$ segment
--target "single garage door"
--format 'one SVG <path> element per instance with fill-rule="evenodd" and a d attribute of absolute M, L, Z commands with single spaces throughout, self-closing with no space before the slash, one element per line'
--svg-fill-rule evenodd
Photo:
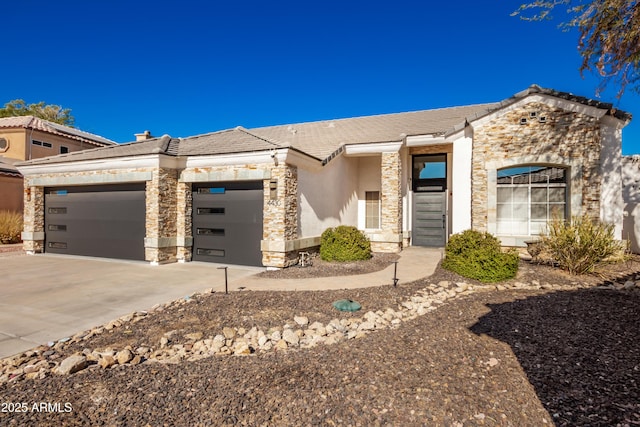
<path fill-rule="evenodd" d="M 262 266 L 262 257 L 260 246 L 263 230 L 263 186 L 262 181 L 249 181 L 245 182 L 227 182 L 199 183 L 193 185 L 193 236 L 194 240 L 193 255 L 193 261 L 199 261 L 258 266 Z"/>
<path fill-rule="evenodd" d="M 121 259 L 144 260 L 145 214 L 145 183 L 125 185 L 103 185 L 49 188 L 45 189 L 45 252 Z"/>

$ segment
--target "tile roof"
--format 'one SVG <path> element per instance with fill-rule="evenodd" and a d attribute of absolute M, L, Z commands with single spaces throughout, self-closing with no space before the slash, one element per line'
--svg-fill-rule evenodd
<path fill-rule="evenodd" d="M 178 151 L 178 155 L 183 156 L 205 155 L 218 154 L 227 154 L 243 152 L 260 151 L 285 147 L 286 145 L 271 140 L 265 137 L 256 135 L 253 131 L 240 127 L 232 129 L 184 138 L 180 140 Z"/>
<path fill-rule="evenodd" d="M 14 177 L 23 177 L 15 165 L 13 164 L 20 162 L 19 160 L 0 156 L 0 175 Z"/>
<path fill-rule="evenodd" d="M 110 158 L 127 157 L 163 153 L 168 154 L 172 151 L 175 156 L 175 146 L 178 140 L 174 139 L 167 135 L 162 136 L 162 137 L 111 146 L 72 152 L 54 156 L 39 158 L 18 164 L 21 165 L 31 165 L 72 162 L 82 160 L 94 160 Z"/>
<path fill-rule="evenodd" d="M 32 116 L 15 116 L 0 118 L 0 128 L 13 128 L 18 127 L 37 130 L 66 137 L 72 139 L 98 146 L 109 146 L 116 145 L 117 143 L 103 137 L 74 128 L 55 123 Z"/>
<path fill-rule="evenodd" d="M 609 104 L 533 85 L 528 88 L 501 102 L 400 113 L 387 114 L 246 129 L 241 127 L 178 139 L 166 135 L 158 138 L 33 160 L 23 165 L 30 165 L 134 156 L 139 155 L 161 153 L 173 156 L 191 156 L 228 154 L 268 150 L 276 148 L 293 148 L 326 163 L 347 144 L 357 144 L 401 141 L 406 136 L 423 135 L 445 136 L 463 129 L 468 123 L 509 105 L 533 93 L 540 93 L 608 110 L 606 113 L 625 121 L 632 119 L 630 114 L 615 109 Z"/>
<path fill-rule="evenodd" d="M 341 146 L 348 144 L 354 144 L 401 141 L 405 136 L 418 135 L 444 135 L 456 125 L 463 123 L 467 117 L 481 113 L 486 113 L 498 104 L 481 104 L 475 105 L 409 112 L 368 116 L 285 125 L 249 129 L 252 134 L 290 146 L 320 159 L 325 159 Z"/>

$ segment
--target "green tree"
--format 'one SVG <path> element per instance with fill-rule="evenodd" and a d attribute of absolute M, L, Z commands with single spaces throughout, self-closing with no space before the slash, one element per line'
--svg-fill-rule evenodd
<path fill-rule="evenodd" d="M 536 0 L 522 5 L 511 16 L 520 16 L 523 20 L 538 21 L 552 19 L 551 11 L 560 6 L 566 6 L 569 18 L 559 26 L 564 30 L 577 29 L 579 33 L 578 51 L 582 58 L 580 69 L 581 76 L 588 70 L 601 75 L 601 82 L 596 92 L 598 94 L 610 84 L 616 85 L 618 89 L 617 98 L 621 97 L 627 87 L 640 93 L 640 74 L 638 68 L 640 64 L 640 6 L 637 0 Z"/>
<path fill-rule="evenodd" d="M 26 104 L 24 100 L 20 99 L 16 99 L 6 103 L 4 107 L 0 109 L 0 117 L 26 116 L 29 115 L 41 118 L 53 122 L 72 127 L 76 119 L 71 114 L 71 110 L 67 108 L 63 108 L 59 105 L 47 104 L 43 101 L 38 103 Z"/>

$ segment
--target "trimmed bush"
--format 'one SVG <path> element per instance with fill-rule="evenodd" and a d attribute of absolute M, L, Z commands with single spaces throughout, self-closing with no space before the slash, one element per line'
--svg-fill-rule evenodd
<path fill-rule="evenodd" d="M 372 258 L 370 240 L 359 230 L 355 227 L 351 226 L 339 226 L 334 228 L 329 228 L 324 231 L 321 236 L 320 255 L 322 260 L 329 261 L 341 261 L 339 262 L 365 260 Z"/>
<path fill-rule="evenodd" d="M 445 248 L 445 258 L 442 263 L 442 267 L 468 278 L 479 280 L 483 282 L 497 282 L 513 278 L 517 273 L 519 258 L 516 252 L 512 250 L 507 252 L 502 251 L 499 240 L 495 237 L 488 233 L 483 233 L 473 230 L 467 230 L 451 236 Z"/>
<path fill-rule="evenodd" d="M 555 219 L 548 224 L 546 235 L 542 236 L 543 248 L 557 264 L 561 268 L 574 275 L 584 274 L 593 272 L 598 264 L 616 259 L 624 259 L 627 247 L 627 243 L 614 239 L 614 225 L 604 223 L 584 215 L 582 216 L 575 216 L 569 221 Z"/>
<path fill-rule="evenodd" d="M 21 240 L 21 233 L 23 226 L 23 218 L 20 213 L 11 211 L 0 211 L 0 243 L 6 244 L 15 243 L 19 243 Z"/>

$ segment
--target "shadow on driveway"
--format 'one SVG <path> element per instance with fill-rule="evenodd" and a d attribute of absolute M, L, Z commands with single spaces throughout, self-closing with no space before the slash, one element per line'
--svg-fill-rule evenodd
<path fill-rule="evenodd" d="M 540 400 L 557 424 L 563 426 L 587 425 L 591 426 L 640 425 L 640 293 L 593 289 L 552 293 L 501 304 L 488 304 L 491 312 L 483 316 L 471 329 L 475 334 L 485 334 L 509 344 L 535 389 Z"/>

